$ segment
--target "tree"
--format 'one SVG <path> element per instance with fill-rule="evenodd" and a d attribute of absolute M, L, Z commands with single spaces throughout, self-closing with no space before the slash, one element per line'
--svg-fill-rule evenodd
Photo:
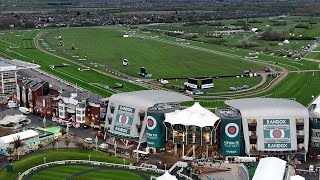
<path fill-rule="evenodd" d="M 70 141 L 67 137 L 65 140 L 65 145 L 68 147 L 70 143 Z"/>
<path fill-rule="evenodd" d="M 57 141 L 54 139 L 51 141 L 51 145 L 53 146 L 53 150 Z"/>
<path fill-rule="evenodd" d="M 66 134 L 66 129 L 63 127 L 61 127 L 60 131 L 62 134 L 62 135 Z"/>
<path fill-rule="evenodd" d="M 20 153 L 19 155 L 19 149 L 25 145 L 25 143 L 20 140 L 20 136 L 18 135 L 15 139 L 14 137 L 13 146 L 14 148 L 17 153 L 18 159 L 19 161 L 19 157 Z"/>
<path fill-rule="evenodd" d="M 39 149 L 43 148 L 43 144 L 40 144 L 38 145 Z"/>
<path fill-rule="evenodd" d="M 7 148 L 7 154 L 10 156 L 14 151 L 12 148 Z"/>

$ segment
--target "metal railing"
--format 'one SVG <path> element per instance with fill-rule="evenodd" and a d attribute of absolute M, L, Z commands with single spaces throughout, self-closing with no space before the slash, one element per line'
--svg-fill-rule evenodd
<path fill-rule="evenodd" d="M 137 170 L 153 172 L 158 173 L 165 173 L 165 170 L 159 169 L 148 168 L 144 167 L 128 165 L 111 163 L 102 162 L 83 160 L 64 160 L 60 161 L 55 161 L 47 163 L 42 164 L 31 168 L 25 171 L 19 175 L 18 180 L 22 180 L 23 178 L 24 177 L 32 172 L 45 167 L 56 165 L 75 164 L 93 165 L 96 166 L 115 167 L 122 168 L 133 169 Z"/>

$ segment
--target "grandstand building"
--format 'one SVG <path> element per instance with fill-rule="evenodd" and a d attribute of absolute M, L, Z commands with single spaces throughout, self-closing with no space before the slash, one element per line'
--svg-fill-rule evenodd
<path fill-rule="evenodd" d="M 314 157 L 315 157 L 320 154 L 320 96 L 319 96 L 310 104 L 309 108 L 310 118 L 310 137 L 309 154 Z"/>
<path fill-rule="evenodd" d="M 164 119 L 164 114 L 168 112 L 172 112 L 180 108 L 179 102 L 192 101 L 190 97 L 176 93 L 159 90 L 146 90 L 142 91 L 130 92 L 112 95 L 109 100 L 105 124 L 105 130 L 108 136 L 112 136 L 112 142 L 106 142 L 112 143 L 116 146 L 122 146 L 125 148 L 129 148 L 137 144 L 137 149 L 139 149 L 141 144 L 144 144 L 154 151 L 164 147 L 165 140 L 163 123 Z"/>
<path fill-rule="evenodd" d="M 309 134 L 309 113 L 307 108 L 300 104 L 292 100 L 269 98 L 248 98 L 246 99 L 231 100 L 225 101 L 226 104 L 240 112 L 242 120 L 242 126 L 245 145 L 245 153 L 248 155 L 268 155 L 272 156 L 279 155 L 286 155 L 290 156 L 295 155 L 303 155 L 305 159 L 308 150 Z"/>

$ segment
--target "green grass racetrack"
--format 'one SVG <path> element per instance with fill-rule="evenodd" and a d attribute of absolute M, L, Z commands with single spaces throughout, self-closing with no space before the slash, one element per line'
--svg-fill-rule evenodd
<path fill-rule="evenodd" d="M 91 155 L 91 160 L 94 161 L 105 162 L 122 164 L 123 160 L 115 157 L 109 156 L 104 153 L 96 151 L 89 150 L 71 149 L 62 149 L 60 150 L 50 150 L 37 152 L 26 156 L 27 157 L 22 157 L 18 160 L 13 162 L 13 168 L 14 172 L 10 173 L 11 172 L 6 172 L 6 168 L 0 171 L 0 175 L 1 179 L 5 179 L 10 180 L 14 179 L 18 177 L 18 173 L 21 172 L 21 173 L 33 167 L 44 163 L 44 157 L 46 157 L 46 162 L 49 162 L 63 160 L 88 160 L 88 155 Z"/>
<path fill-rule="evenodd" d="M 60 180 L 64 179 L 77 180 L 102 180 L 106 179 L 111 180 L 136 180 L 149 179 L 151 174 L 146 174 L 142 171 L 130 170 L 111 168 L 103 168 L 91 166 L 87 166 L 75 165 L 71 166 L 67 165 L 65 166 L 50 167 L 35 173 L 25 179 L 28 180 Z"/>

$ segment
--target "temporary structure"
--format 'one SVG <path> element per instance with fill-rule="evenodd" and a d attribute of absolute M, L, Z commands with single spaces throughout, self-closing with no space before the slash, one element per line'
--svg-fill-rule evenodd
<path fill-rule="evenodd" d="M 266 158 L 262 158 L 259 163 L 255 172 L 254 177 L 253 175 L 253 180 L 283 180 L 284 175 L 286 167 L 286 161 L 280 159 L 275 157 L 268 157 Z"/>
<path fill-rule="evenodd" d="M 197 102 L 194 102 L 196 103 L 192 106 L 186 109 L 182 110 L 178 110 L 174 112 L 168 113 L 165 114 L 165 121 L 163 122 L 167 122 L 172 125 L 179 124 L 187 126 L 196 126 L 200 127 L 213 126 L 220 118 L 216 115 L 210 111 L 204 108 Z"/>
<path fill-rule="evenodd" d="M 176 180 L 178 179 L 174 176 L 168 173 L 170 172 L 166 171 L 163 175 L 156 178 L 156 180 Z"/>

